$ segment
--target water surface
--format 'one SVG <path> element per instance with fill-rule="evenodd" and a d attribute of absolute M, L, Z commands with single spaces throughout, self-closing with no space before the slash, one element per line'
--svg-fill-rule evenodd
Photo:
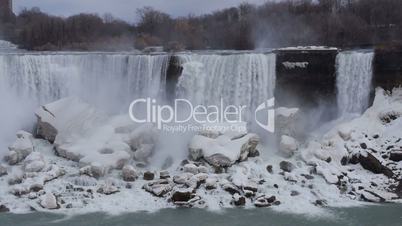
<path fill-rule="evenodd" d="M 363 207 L 349 208 L 330 209 L 331 216 L 321 217 L 276 212 L 268 208 L 244 210 L 246 209 L 230 209 L 218 212 L 213 212 L 200 209 L 167 209 L 159 211 L 155 213 L 147 213 L 141 212 L 112 216 L 102 213 L 89 214 L 70 217 L 55 214 L 43 213 L 34 213 L 18 215 L 14 214 L 0 214 L 0 225 L 15 226 L 25 225 L 36 226 L 44 226 L 48 225 L 55 226 L 79 226 L 83 225 L 98 226 L 108 225 L 119 226 L 139 226 L 152 225 L 163 226 L 167 225 L 184 226 L 192 225 L 193 226 L 203 225 L 214 226 L 235 226 L 239 225 L 258 226 L 291 226 L 300 225 L 317 226 L 321 225 L 332 226 L 374 226 L 378 225 L 397 226 L 402 226 L 402 205 L 376 205 Z"/>

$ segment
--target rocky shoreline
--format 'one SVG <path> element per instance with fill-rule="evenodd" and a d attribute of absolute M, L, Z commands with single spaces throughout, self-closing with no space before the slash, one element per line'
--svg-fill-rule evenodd
<path fill-rule="evenodd" d="M 362 115 L 352 120 L 340 121 L 324 133 L 319 130 L 305 139 L 300 136 L 296 125 L 298 109 L 279 108 L 276 112 L 278 148 L 265 147 L 256 133 L 240 132 L 229 132 L 205 131 L 196 135 L 188 141 L 187 159 L 179 160 L 166 156 L 161 167 L 157 167 L 151 163 L 158 150 L 159 132 L 151 125 L 133 125 L 126 116 L 109 117 L 76 98 L 66 98 L 41 107 L 36 113 L 38 120 L 34 135 L 24 131 L 18 132 L 16 141 L 9 147 L 9 151 L 0 166 L 0 212 L 57 211 L 76 213 L 105 211 L 110 212 L 151 211 L 163 208 L 188 207 L 217 209 L 243 206 L 247 208 L 264 207 L 303 213 L 322 209 L 323 206 L 339 206 L 358 205 L 364 202 L 392 202 L 402 197 L 401 171 L 402 167 L 402 118 L 402 89 L 394 89 L 391 93 L 378 88 L 373 105 Z"/>

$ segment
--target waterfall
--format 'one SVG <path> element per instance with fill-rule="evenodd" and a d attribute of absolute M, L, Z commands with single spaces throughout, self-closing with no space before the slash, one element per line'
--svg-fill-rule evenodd
<path fill-rule="evenodd" d="M 150 96 L 155 97 L 164 89 L 167 66 L 169 62 L 169 56 L 165 55 L 157 55 L 153 56 L 147 55 L 101 54 L 56 54 L 40 55 L 32 54 L 28 55 L 16 54 L 0 55 L 0 61 L 2 65 L 0 69 L 0 81 L 7 88 L 16 93 L 20 97 L 27 97 L 40 104 L 50 102 L 66 96 L 75 95 L 80 97 L 92 103 L 101 105 L 115 103 L 125 103 L 134 99 L 132 98 Z M 118 107 L 110 105 L 109 107 Z"/>
<path fill-rule="evenodd" d="M 170 56 L 166 55 L 136 55 L 124 54 L 70 53 L 20 54 L 0 54 L 0 110 L 0 157 L 15 138 L 15 133 L 20 129 L 30 130 L 35 120 L 34 112 L 40 104 L 44 104 L 68 96 L 77 96 L 107 112 L 111 113 L 126 112 L 130 102 L 139 97 L 155 97 L 161 94 L 164 90 L 167 68 Z"/>
<path fill-rule="evenodd" d="M 125 112 L 129 103 L 137 98 L 146 97 L 155 97 L 164 98 L 167 73 L 170 59 L 170 55 L 145 55 L 90 53 L 60 53 L 6 53 L 0 54 L 0 106 L 3 110 L 0 114 L 0 124 L 4 126 L 0 130 L 0 148 L 4 148 L 4 144 L 9 144 L 14 138 L 15 132 L 19 129 L 30 129 L 35 120 L 34 113 L 38 106 L 68 96 L 77 96 L 107 112 L 112 113 Z M 224 105 L 243 105 L 254 108 L 273 96 L 275 84 L 275 68 L 276 58 L 275 54 L 240 53 L 231 55 L 203 54 L 182 54 L 178 56 L 183 66 L 183 71 L 176 88 L 176 94 L 180 97 L 187 98 L 199 104 L 209 105 L 213 104 L 218 105 L 222 99 Z"/>
<path fill-rule="evenodd" d="M 179 80 L 176 93 L 180 97 L 189 98 L 191 101 L 206 105 L 217 104 L 222 100 L 224 105 L 245 105 L 253 109 L 260 104 L 273 96 L 275 86 L 276 72 L 276 58 L 275 54 L 262 54 L 246 53 L 244 54 L 225 55 L 207 54 L 203 55 L 195 54 L 184 54 L 180 56 L 183 62 L 183 73 Z"/>
<path fill-rule="evenodd" d="M 336 59 L 337 73 L 337 102 L 340 114 L 343 115 L 353 113 L 361 113 L 368 107 L 372 81 L 373 72 L 372 67 L 372 63 L 374 56 L 374 52 L 343 52 L 338 54 Z"/>

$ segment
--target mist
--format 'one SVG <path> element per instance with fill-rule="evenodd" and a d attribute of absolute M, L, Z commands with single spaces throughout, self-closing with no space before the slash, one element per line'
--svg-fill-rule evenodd
<path fill-rule="evenodd" d="M 6 87 L 6 85 L 3 80 L 1 85 L 0 83 L 0 110 L 1 108 L 0 115 L 0 158 L 2 159 L 4 155 L 8 152 L 8 147 L 13 143 L 16 138 L 15 134 L 17 131 L 22 130 L 33 132 L 34 127 L 36 120 L 34 113 L 38 104 L 32 99 L 27 97 L 23 97 L 16 94 L 15 90 L 10 89 Z"/>

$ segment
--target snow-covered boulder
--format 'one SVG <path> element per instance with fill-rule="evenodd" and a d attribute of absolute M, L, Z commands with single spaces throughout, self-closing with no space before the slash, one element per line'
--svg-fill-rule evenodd
<path fill-rule="evenodd" d="M 183 171 L 186 172 L 193 174 L 197 174 L 198 172 L 198 168 L 195 164 L 191 163 L 187 164 L 183 166 Z"/>
<path fill-rule="evenodd" d="M 177 184 L 186 184 L 186 182 L 194 175 L 191 173 L 181 173 L 183 174 L 175 175 L 173 178 L 173 182 Z"/>
<path fill-rule="evenodd" d="M 8 175 L 8 184 L 11 185 L 17 184 L 21 183 L 24 177 L 24 173 L 21 168 L 12 167 Z"/>
<path fill-rule="evenodd" d="M 276 198 L 275 196 L 268 197 L 264 195 L 261 195 L 255 199 L 254 204 L 257 207 L 268 207 L 272 205 L 278 205 L 280 203 Z"/>
<path fill-rule="evenodd" d="M 202 205 L 203 201 L 202 202 L 201 197 L 194 193 L 193 192 L 193 188 L 177 188 L 177 187 L 171 192 L 172 194 L 171 199 L 174 204 L 178 206 L 189 207 L 190 209 L 190 207 Z"/>
<path fill-rule="evenodd" d="M 86 133 L 105 119 L 105 116 L 88 104 L 75 97 L 70 97 L 68 98 L 64 98 L 54 102 L 41 106 L 35 113 L 38 119 L 37 126 L 37 136 L 46 139 L 52 143 L 56 140 L 56 135 L 61 142 L 70 140 L 74 136 L 82 135 Z"/>
<path fill-rule="evenodd" d="M 34 148 L 33 146 L 32 139 L 32 134 L 29 133 L 24 131 L 21 131 L 17 132 L 17 138 L 15 142 L 9 147 L 9 153 L 5 156 L 5 160 L 11 165 L 14 165 L 20 162 L 25 159 L 28 155 L 32 153 Z"/>
<path fill-rule="evenodd" d="M 160 170 L 159 176 L 160 174 L 160 179 L 166 179 L 170 178 L 170 174 L 169 171 L 165 170 L 161 171 Z"/>
<path fill-rule="evenodd" d="M 120 169 L 134 156 L 133 151 L 138 151 L 136 156 L 142 160 L 149 156 L 149 146 L 144 146 L 144 142 L 148 144 L 153 144 L 155 136 L 148 136 L 148 133 L 151 129 L 138 128 L 126 117 L 117 116 L 113 117 L 109 117 L 77 98 L 72 97 L 70 98 L 65 98 L 43 106 L 36 111 L 38 119 L 38 128 L 37 135 L 54 143 L 56 153 L 60 156 L 80 163 L 80 167 L 91 166 L 88 168 L 84 168 L 85 172 L 97 177 L 102 176 L 110 169 Z M 152 142 L 147 141 L 152 140 Z"/>
<path fill-rule="evenodd" d="M 258 135 L 251 133 L 247 134 L 244 134 L 240 136 L 234 136 L 231 134 L 225 134 L 221 135 L 216 138 L 212 138 L 201 135 L 195 135 L 190 142 L 189 148 L 190 156 L 193 160 L 197 160 L 203 158 L 210 164 L 216 167 L 227 167 L 232 165 L 237 161 L 244 161 L 248 157 L 250 152 L 254 152 L 259 142 L 259 138 Z"/>
<path fill-rule="evenodd" d="M 44 208 L 47 209 L 58 209 L 59 207 L 56 197 L 51 193 L 47 193 L 41 197 L 40 205 Z"/>
<path fill-rule="evenodd" d="M 106 175 L 110 169 L 110 168 L 101 164 L 97 162 L 93 162 L 79 169 L 80 173 L 80 174 L 85 175 L 96 178 L 98 178 L 102 177 Z"/>
<path fill-rule="evenodd" d="M 353 131 L 352 127 L 349 126 L 345 124 L 338 127 L 338 133 L 341 138 L 346 141 L 350 139 L 351 139 L 351 135 Z"/>
<path fill-rule="evenodd" d="M 235 193 L 232 197 L 232 201 L 233 205 L 238 206 L 244 206 L 246 203 L 246 198 L 244 196 L 240 196 L 240 195 L 236 193 L 236 195 Z"/>
<path fill-rule="evenodd" d="M 25 158 L 24 163 L 24 170 L 27 172 L 38 172 L 45 168 L 46 165 L 45 160 L 42 154 L 38 152 L 33 152 Z"/>
<path fill-rule="evenodd" d="M 162 197 L 166 195 L 167 193 L 171 191 L 173 187 L 170 181 L 166 179 L 162 179 L 156 181 L 150 182 L 144 185 L 143 188 L 146 191 L 158 197 Z"/>
<path fill-rule="evenodd" d="M 281 137 L 279 149 L 282 154 L 286 157 L 291 157 L 297 151 L 298 147 L 298 142 L 292 137 L 285 135 L 284 135 Z"/>
<path fill-rule="evenodd" d="M 111 195 L 116 193 L 120 191 L 119 190 L 116 186 L 113 180 L 112 179 L 108 179 L 98 188 L 97 192 L 101 194 L 107 195 Z"/>
<path fill-rule="evenodd" d="M 206 189 L 210 190 L 213 189 L 217 188 L 218 180 L 216 177 L 208 177 L 205 182 L 205 185 Z"/>
<path fill-rule="evenodd" d="M 179 205 L 185 202 L 187 202 L 195 196 L 193 193 L 192 189 L 175 189 L 172 193 L 171 200 L 177 205 Z"/>
<path fill-rule="evenodd" d="M 136 171 L 133 166 L 129 165 L 125 165 L 122 170 L 122 176 L 124 181 L 135 181 L 138 176 Z"/>

